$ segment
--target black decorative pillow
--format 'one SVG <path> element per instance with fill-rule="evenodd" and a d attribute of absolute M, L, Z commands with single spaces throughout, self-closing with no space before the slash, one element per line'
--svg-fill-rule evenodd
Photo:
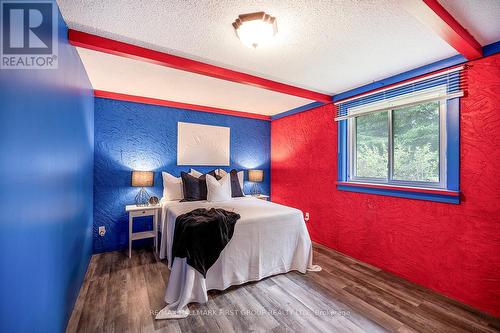
<path fill-rule="evenodd" d="M 238 171 L 234 169 L 230 171 L 231 189 L 231 196 L 234 197 L 244 197 L 243 191 L 242 191 L 239 180 L 238 175 Z"/>
<path fill-rule="evenodd" d="M 199 177 L 195 177 L 185 172 L 181 172 L 181 175 L 183 186 L 184 199 L 180 201 L 194 201 L 207 200 L 207 193 L 206 174 Z M 211 171 L 207 174 L 213 175 L 212 176 L 216 177 L 215 171 Z"/>

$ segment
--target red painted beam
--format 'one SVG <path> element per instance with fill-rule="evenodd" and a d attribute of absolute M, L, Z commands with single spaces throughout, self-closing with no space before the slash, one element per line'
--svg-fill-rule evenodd
<path fill-rule="evenodd" d="M 242 117 L 263 120 L 270 121 L 272 117 L 264 115 L 218 108 L 193 104 L 172 101 L 153 98 L 118 93 L 99 90 L 94 90 L 94 96 L 97 97 L 139 103 L 162 106 L 192 110 L 220 114 Z"/>
<path fill-rule="evenodd" d="M 331 96 L 305 89 L 262 78 L 248 74 L 205 63 L 165 53 L 142 47 L 87 33 L 69 29 L 68 34 L 69 42 L 75 46 L 142 61 L 203 75 L 269 90 L 320 102 L 331 102 Z"/>
<path fill-rule="evenodd" d="M 408 12 L 413 15 L 428 27 L 436 33 L 451 46 L 454 48 L 468 60 L 473 60 L 482 56 L 482 48 L 480 44 L 437 0 L 403 0 L 401 2 Z"/>

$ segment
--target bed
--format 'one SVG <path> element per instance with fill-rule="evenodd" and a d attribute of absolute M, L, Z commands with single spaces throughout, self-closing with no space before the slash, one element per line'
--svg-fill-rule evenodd
<path fill-rule="evenodd" d="M 171 271 L 166 291 L 165 300 L 168 305 L 158 313 L 157 319 L 183 318 L 189 315 L 188 304 L 192 302 L 204 303 L 208 301 L 207 291 L 212 289 L 223 290 L 233 285 L 238 285 L 251 281 L 257 281 L 269 276 L 288 272 L 294 270 L 304 273 L 309 269 L 316 270 L 321 269 L 312 265 L 312 245 L 302 214 L 300 210 L 251 197 L 241 197 L 222 202 L 212 202 L 202 201 L 190 202 L 168 201 L 162 199 L 161 204 L 162 208 L 160 229 L 162 233 L 159 255 L 161 259 L 167 258 L 169 267 Z M 224 249 L 216 262 L 207 272 L 206 279 L 197 271 L 186 263 L 186 258 L 175 258 L 172 265 L 171 253 L 176 217 L 198 208 L 221 208 L 238 213 L 241 217 L 236 224 L 233 237 Z"/>

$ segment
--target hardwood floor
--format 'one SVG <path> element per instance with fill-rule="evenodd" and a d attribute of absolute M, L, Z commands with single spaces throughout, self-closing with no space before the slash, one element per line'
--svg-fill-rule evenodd
<path fill-rule="evenodd" d="M 165 263 L 160 261 L 149 250 L 135 250 L 130 260 L 124 252 L 115 252 L 93 255 L 84 282 L 67 328 L 68 332 L 303 332 L 500 332 L 500 319 L 492 317 L 388 273 L 327 248 L 314 244 L 314 262 L 324 267 L 322 273 L 310 272 L 304 275 L 295 272 L 271 277 L 258 282 L 232 287 L 224 291 L 210 291 L 208 304 L 193 304 L 189 306 L 192 313 L 187 319 L 155 321 L 153 315 L 165 305 L 163 299 L 169 272 Z"/>

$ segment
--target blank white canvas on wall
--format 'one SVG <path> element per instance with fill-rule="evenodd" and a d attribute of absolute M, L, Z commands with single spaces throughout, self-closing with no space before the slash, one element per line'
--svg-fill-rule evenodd
<path fill-rule="evenodd" d="M 178 122 L 177 165 L 195 165 L 218 166 L 230 166 L 230 128 L 226 127 L 205 125 L 190 123 Z"/>

